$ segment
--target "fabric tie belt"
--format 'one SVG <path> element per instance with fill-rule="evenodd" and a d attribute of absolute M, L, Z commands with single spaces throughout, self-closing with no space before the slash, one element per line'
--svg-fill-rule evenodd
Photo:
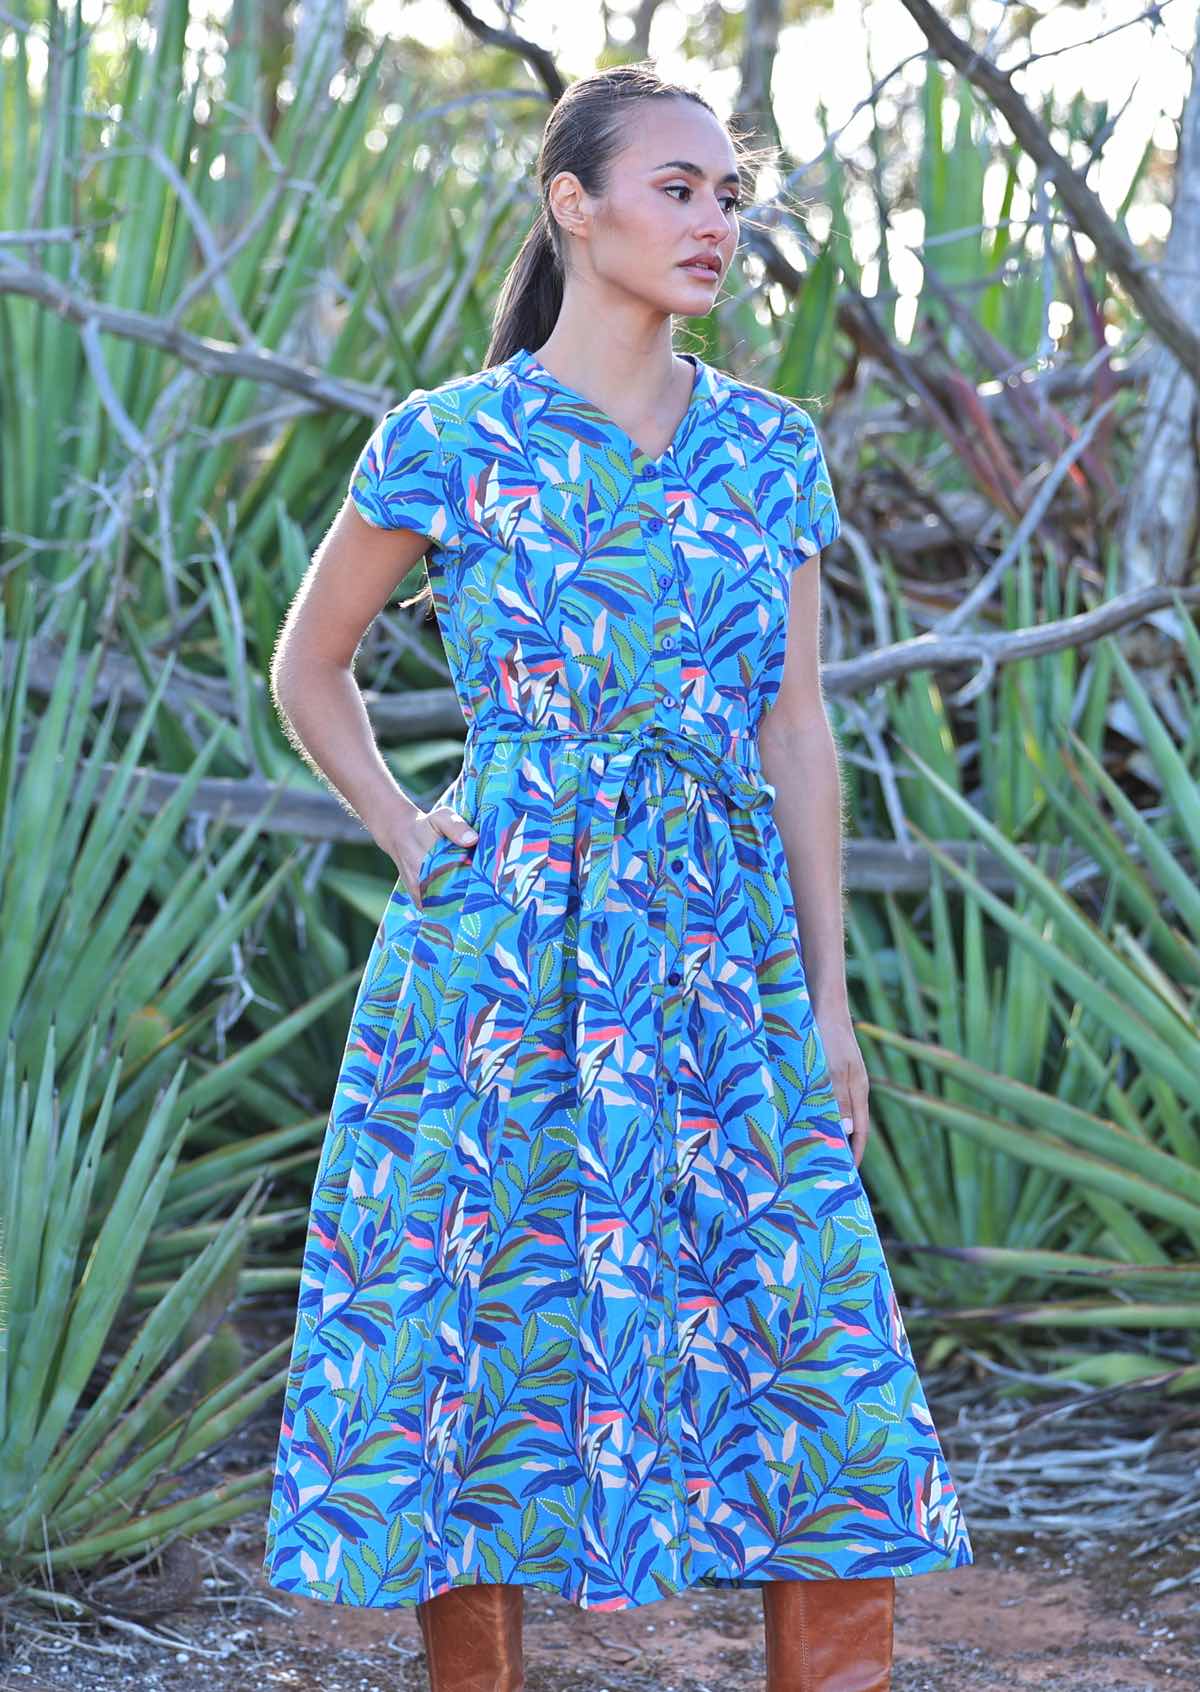
<path fill-rule="evenodd" d="M 547 741 L 582 742 L 600 749 L 611 748 L 597 791 L 587 869 L 581 891 L 580 922 L 592 919 L 603 911 L 608 889 L 617 821 L 625 791 L 643 758 L 661 757 L 723 795 L 729 805 L 748 814 L 757 833 L 761 864 L 769 861 L 760 813 L 772 809 L 777 789 L 764 780 L 755 745 L 753 763 L 741 764 L 709 743 L 689 733 L 652 723 L 628 731 L 507 730 L 470 726 L 467 748 L 497 741 Z"/>

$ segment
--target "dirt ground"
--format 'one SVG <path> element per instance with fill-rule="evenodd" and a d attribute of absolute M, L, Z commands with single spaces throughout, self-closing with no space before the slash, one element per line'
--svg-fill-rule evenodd
<path fill-rule="evenodd" d="M 1010 1550 L 988 1545 L 971 1568 L 897 1582 L 894 1692 L 1123 1692 L 1200 1686 L 1200 1608 L 1194 1587 L 1147 1601 L 1144 1588 L 1154 1584 L 1154 1570 L 1134 1570 L 1114 1547 L 1086 1566 L 1065 1563 L 1061 1549 L 1031 1545 Z M 525 1637 L 529 1692 L 633 1692 L 749 1692 L 764 1685 L 760 1595 L 754 1592 L 689 1594 L 627 1611 L 590 1614 L 542 1593 L 527 1593 Z M 291 1670 L 300 1669 L 292 1654 L 305 1641 L 311 1674 L 265 1682 L 297 1688 L 373 1692 L 392 1686 L 424 1691 L 427 1685 L 414 1618 L 373 1616 L 301 1600 L 295 1620 L 282 1618 L 276 1646 Z M 378 1677 L 380 1655 L 398 1653 L 404 1673 Z M 334 1672 L 325 1679 L 318 1670 L 323 1661 Z"/>
<path fill-rule="evenodd" d="M 967 1568 L 897 1580 L 894 1692 L 1198 1692 L 1200 1682 L 1200 1498 L 1193 1502 L 1200 1432 L 1185 1410 L 1186 1429 L 1172 1429 L 1174 1492 L 1155 1493 L 1156 1475 L 1122 1456 L 1122 1490 L 1143 1498 L 1142 1530 L 1127 1540 L 986 1528 L 978 1518 L 1000 1510 L 994 1485 L 973 1510 L 970 1453 L 951 1436 L 946 1451 L 957 1477 L 977 1559 Z M 74 1621 L 69 1612 L 0 1602 L 0 1692 L 417 1692 L 429 1692 L 415 1609 L 364 1610 L 290 1596 L 267 1586 L 261 1575 L 262 1525 L 252 1517 L 176 1544 L 127 1582 L 121 1570 L 92 1594 L 105 1605 L 105 1620 Z M 527 1692 L 762 1692 L 765 1681 L 760 1592 L 701 1589 L 622 1612 L 587 1612 L 553 1595 L 525 1588 Z M 272 1405 L 241 1430 L 214 1462 L 192 1477 L 198 1486 L 272 1460 L 279 1408 Z M 1103 1481 L 1086 1467 L 1098 1454 L 1097 1424 L 1075 1421 L 1070 1439 L 1085 1465 L 1083 1498 L 1104 1491 Z M 925 1374 L 932 1412 L 946 1434 L 954 1425 L 951 1398 L 940 1399 L 938 1377 Z M 1164 1424 L 1161 1404 L 1150 1426 Z"/>
<path fill-rule="evenodd" d="M 1010 1555 L 990 1545 L 969 1569 L 902 1580 L 897 1587 L 894 1692 L 1060 1692 L 1123 1692 L 1200 1686 L 1200 1609 L 1195 1592 L 1176 1591 L 1150 1603 L 1136 1591 L 1129 1564 L 1109 1550 L 1087 1568 L 1065 1564 L 1060 1550 L 1031 1544 Z M 653 1603 L 633 1611 L 591 1614 L 536 1591 L 526 1595 L 526 1658 L 530 1692 L 724 1692 L 733 1686 L 747 1692 L 765 1685 L 759 1593 L 694 1593 Z M 327 1660 L 333 1639 L 347 1663 L 330 1677 L 283 1679 L 279 1685 L 372 1692 L 388 1687 L 427 1688 L 415 1619 L 364 1616 L 304 1599 L 297 1606 L 314 1667 Z M 380 1649 L 401 1652 L 408 1678 L 355 1678 L 358 1665 L 378 1661 Z M 284 1621 L 280 1645 L 298 1644 L 297 1622 Z M 1142 1569 L 1138 1579 L 1153 1585 L 1152 1571 Z"/>
<path fill-rule="evenodd" d="M 1016 1544 L 975 1534 L 976 1564 L 960 1570 L 898 1581 L 893 1692 L 1194 1692 L 1200 1685 L 1200 1594 L 1192 1584 L 1154 1595 L 1155 1584 L 1192 1570 L 1200 1559 L 1196 1538 L 1157 1558 L 1136 1559 L 1118 1542 L 1084 1556 L 1045 1537 Z M 265 1586 L 257 1568 L 262 1541 L 240 1526 L 204 1537 L 182 1553 L 184 1591 L 161 1614 L 89 1627 L 86 1642 L 10 1624 L 0 1668 L 3 1692 L 113 1692 L 117 1688 L 160 1692 L 429 1692 L 414 1610 L 368 1611 L 289 1597 Z M 527 1692 L 758 1692 L 764 1685 L 760 1595 L 756 1592 L 693 1592 L 623 1612 L 587 1612 L 549 1594 L 525 1590 Z"/>

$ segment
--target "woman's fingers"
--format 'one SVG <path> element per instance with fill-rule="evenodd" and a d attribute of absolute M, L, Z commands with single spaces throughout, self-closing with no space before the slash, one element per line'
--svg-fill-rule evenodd
<path fill-rule="evenodd" d="M 415 815 L 401 848 L 401 872 L 412 897 L 420 908 L 421 902 L 422 869 L 440 837 L 448 838 L 463 846 L 471 846 L 478 838 L 477 830 L 451 807 L 439 806 L 428 812 Z"/>

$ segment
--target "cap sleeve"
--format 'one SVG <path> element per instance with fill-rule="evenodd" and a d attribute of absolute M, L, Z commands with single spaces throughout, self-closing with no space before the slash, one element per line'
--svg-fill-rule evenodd
<path fill-rule="evenodd" d="M 792 568 L 799 568 L 836 538 L 841 532 L 840 517 L 819 435 L 808 413 L 796 405 L 794 409 L 797 432 L 796 468 L 797 492 L 794 513 L 794 538 Z"/>
<path fill-rule="evenodd" d="M 451 528 L 443 450 L 427 389 L 415 389 L 406 399 L 382 416 L 361 451 L 350 478 L 349 495 L 362 517 L 376 528 L 405 529 L 424 534 L 439 542 L 446 540 Z"/>

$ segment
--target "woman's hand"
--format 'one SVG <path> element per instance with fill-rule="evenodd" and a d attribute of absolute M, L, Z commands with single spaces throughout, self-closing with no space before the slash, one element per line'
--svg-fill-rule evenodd
<path fill-rule="evenodd" d="M 441 835 L 466 846 L 473 845 L 478 838 L 477 831 L 458 813 L 449 806 L 439 806 L 428 812 L 415 811 L 400 831 L 389 849 L 401 877 L 418 907 L 421 908 L 421 866 Z"/>
<path fill-rule="evenodd" d="M 850 1143 L 856 1168 L 860 1167 L 870 1128 L 868 1114 L 869 1079 L 853 1028 L 848 1008 L 840 1007 L 823 1015 L 814 1011 L 825 1053 L 833 1090 L 836 1096 L 843 1129 Z"/>

